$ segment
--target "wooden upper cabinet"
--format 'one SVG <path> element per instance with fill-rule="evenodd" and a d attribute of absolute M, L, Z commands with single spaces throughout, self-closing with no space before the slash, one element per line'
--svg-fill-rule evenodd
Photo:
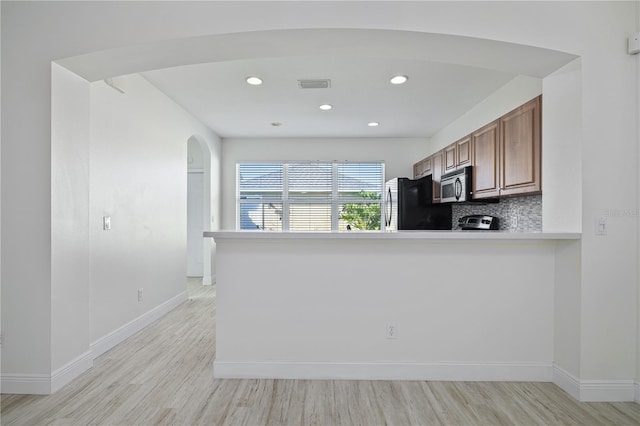
<path fill-rule="evenodd" d="M 455 143 L 456 147 L 456 162 L 457 168 L 460 168 L 473 165 L 472 164 L 471 134 Z"/>
<path fill-rule="evenodd" d="M 423 170 L 422 167 L 422 161 L 418 162 L 413 165 L 413 178 L 416 179 L 422 177 Z"/>
<path fill-rule="evenodd" d="M 422 176 L 424 176 L 431 175 L 433 170 L 432 169 L 432 158 L 430 157 L 423 159 L 423 172 Z"/>
<path fill-rule="evenodd" d="M 541 192 L 541 98 L 537 97 L 500 118 L 499 140 L 500 162 L 500 177 L 501 195 L 508 195 L 537 193 Z"/>
<path fill-rule="evenodd" d="M 430 157 L 432 161 L 432 178 L 433 186 L 432 201 L 435 203 L 439 203 L 441 200 L 441 189 L 440 185 L 441 181 L 441 177 L 443 173 L 444 167 L 444 150 L 442 150 L 437 152 Z"/>
<path fill-rule="evenodd" d="M 431 157 L 427 157 L 417 163 L 414 164 L 413 169 L 413 178 L 416 179 L 432 174 L 432 165 L 431 167 L 432 162 Z"/>
<path fill-rule="evenodd" d="M 477 130 L 470 135 L 455 142 L 438 152 L 414 165 L 414 177 L 418 178 L 431 174 L 433 178 L 433 202 L 440 202 L 441 174 L 472 165 L 472 198 L 493 198 L 497 197 L 541 193 L 541 152 L 542 148 L 541 133 L 541 120 L 542 94 L 496 120 Z"/>
<path fill-rule="evenodd" d="M 459 140 L 444 148 L 443 153 L 443 165 L 444 169 L 443 172 L 446 173 L 468 166 L 472 165 L 471 135 Z"/>
<path fill-rule="evenodd" d="M 496 120 L 471 134 L 471 154 L 473 159 L 472 188 L 472 198 L 479 198 L 496 197 L 500 195 L 499 176 L 499 154 L 498 150 L 499 136 L 499 121 Z"/>
<path fill-rule="evenodd" d="M 443 157 L 444 171 L 445 173 L 456 170 L 457 166 L 457 147 L 456 143 L 454 143 L 443 149 Z"/>

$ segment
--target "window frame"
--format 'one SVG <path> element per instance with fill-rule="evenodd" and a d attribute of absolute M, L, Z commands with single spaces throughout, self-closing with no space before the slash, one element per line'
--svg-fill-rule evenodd
<path fill-rule="evenodd" d="M 270 164 L 282 166 L 282 195 L 280 199 L 274 199 L 254 204 L 264 204 L 268 201 L 282 206 L 281 220 L 281 230 L 267 230 L 271 232 L 304 232 L 302 231 L 290 231 L 291 220 L 291 206 L 297 204 L 330 204 L 331 224 L 330 232 L 343 232 L 348 230 L 339 229 L 341 205 L 349 203 L 380 204 L 380 230 L 384 230 L 384 213 L 385 161 L 302 161 L 237 161 L 236 166 L 236 230 L 244 232 L 259 231 L 265 231 L 264 226 L 255 230 L 247 229 L 241 229 L 241 204 L 252 204 L 251 199 L 241 199 L 241 191 L 240 168 L 244 165 L 263 165 Z M 345 164 L 366 164 L 379 165 L 381 169 L 380 178 L 380 199 L 350 199 L 340 196 L 340 190 L 339 167 Z M 331 165 L 331 192 L 328 198 L 320 198 L 311 197 L 307 199 L 290 197 L 290 182 L 289 177 L 290 165 Z M 303 231 L 307 232 L 324 232 L 322 231 Z"/>

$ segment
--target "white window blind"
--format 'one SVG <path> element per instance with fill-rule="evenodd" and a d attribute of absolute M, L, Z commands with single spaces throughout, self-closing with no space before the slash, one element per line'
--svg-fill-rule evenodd
<path fill-rule="evenodd" d="M 355 230 L 381 230 L 381 205 L 384 182 L 384 163 L 380 162 L 353 163 L 349 162 L 285 162 L 281 163 L 237 163 L 238 226 L 239 230 L 306 231 Z"/>
<path fill-rule="evenodd" d="M 382 163 L 337 163 L 338 209 L 340 213 L 339 229 L 343 230 L 349 227 L 356 230 L 381 230 L 381 202 L 384 186 L 384 171 Z"/>
<path fill-rule="evenodd" d="M 237 179 L 239 199 L 238 212 L 239 218 L 239 229 L 254 230 L 282 230 L 282 204 L 284 188 L 284 168 L 282 164 L 245 164 L 237 166 Z"/>
<path fill-rule="evenodd" d="M 292 231 L 332 231 L 332 210 L 331 212 L 333 185 L 333 165 L 329 163 L 292 163 L 287 165 L 288 172 L 287 177 L 288 189 L 289 225 L 288 229 Z"/>

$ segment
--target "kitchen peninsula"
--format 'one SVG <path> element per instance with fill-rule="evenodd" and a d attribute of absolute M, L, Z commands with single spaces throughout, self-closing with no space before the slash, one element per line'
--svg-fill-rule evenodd
<path fill-rule="evenodd" d="M 222 231 L 204 233 L 215 240 L 217 253 L 216 359 L 214 363 L 214 376 L 221 378 L 324 378 L 438 380 L 507 380 L 554 381 L 554 361 L 570 352 L 572 343 L 565 338 L 574 332 L 572 320 L 559 312 L 571 312 L 580 283 L 580 233 L 534 233 L 466 231 L 328 232 L 246 232 Z"/>

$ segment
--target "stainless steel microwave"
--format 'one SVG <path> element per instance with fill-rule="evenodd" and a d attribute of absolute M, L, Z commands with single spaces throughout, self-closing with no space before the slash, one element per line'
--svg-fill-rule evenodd
<path fill-rule="evenodd" d="M 471 201 L 472 187 L 472 169 L 471 165 L 466 167 L 446 174 L 441 175 L 441 203 L 456 202 L 464 202 Z"/>

